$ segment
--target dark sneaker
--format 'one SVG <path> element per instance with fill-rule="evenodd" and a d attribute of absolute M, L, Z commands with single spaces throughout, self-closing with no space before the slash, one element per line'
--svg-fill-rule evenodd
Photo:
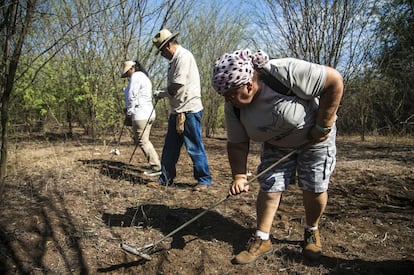
<path fill-rule="evenodd" d="M 162 171 L 160 170 L 147 170 L 149 171 L 145 171 L 142 173 L 146 176 L 152 177 L 159 176 L 161 175 Z"/>
<path fill-rule="evenodd" d="M 236 258 L 233 259 L 233 263 L 240 264 L 245 264 L 250 263 L 254 261 L 258 258 L 265 255 L 270 253 L 273 251 L 272 246 L 271 240 L 263 240 L 259 237 L 252 237 L 249 241 L 247 250 L 243 251 L 234 257 Z"/>
<path fill-rule="evenodd" d="M 192 190 L 195 192 L 200 192 L 207 191 L 209 186 L 207 185 L 201 184 L 196 185 L 195 188 L 194 186 Z"/>
<path fill-rule="evenodd" d="M 304 234 L 304 244 L 302 254 L 307 258 L 310 260 L 317 260 L 321 257 L 322 251 L 322 247 L 320 238 L 320 234 L 319 230 L 309 230 L 305 229 Z"/>

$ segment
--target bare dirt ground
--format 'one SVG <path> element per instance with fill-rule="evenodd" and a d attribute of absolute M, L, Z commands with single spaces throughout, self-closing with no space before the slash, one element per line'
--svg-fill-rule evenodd
<path fill-rule="evenodd" d="M 275 218 L 272 232 L 274 252 L 248 265 L 233 265 L 230 259 L 244 248 L 255 227 L 255 199 L 259 184 L 253 182 L 249 193 L 229 198 L 210 210 L 206 214 L 162 242 L 152 252 L 150 261 L 120 249 L 121 242 L 137 248 L 154 243 L 226 196 L 231 177 L 223 137 L 204 139 L 214 183 L 207 192 L 194 193 L 191 188 L 193 184 L 191 160 L 184 151 L 178 163 L 179 175 L 176 179 L 176 185 L 157 189 L 145 185 L 150 179 L 141 175 L 146 164 L 140 149 L 136 151 L 133 162 L 128 161 L 134 148 L 128 136 L 124 135 L 120 147 L 116 146 L 117 134 L 105 142 L 93 143 L 85 137 L 77 136 L 70 139 L 50 134 L 42 136 L 27 136 L 10 140 L 8 176 L 0 206 L 0 274 L 274 274 L 412 274 L 414 266 L 414 142 L 412 138 L 370 138 L 364 142 L 355 137 L 338 137 L 338 163 L 331 182 L 329 204 L 321 223 L 324 256 L 318 262 L 311 262 L 301 257 L 301 246 L 304 218 L 300 190 L 293 185 L 284 195 L 280 209 Z M 253 144 L 248 166 L 253 172 L 258 162 L 259 144 Z M 158 151 L 162 150 L 164 129 L 154 129 L 152 139 Z M 108 153 L 116 147 L 122 152 L 118 157 Z"/>

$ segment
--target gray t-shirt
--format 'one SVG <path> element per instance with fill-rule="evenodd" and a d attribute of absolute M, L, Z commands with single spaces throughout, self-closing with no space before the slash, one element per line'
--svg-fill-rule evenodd
<path fill-rule="evenodd" d="M 319 104 L 319 96 L 322 90 L 326 80 L 326 71 L 324 66 L 317 64 L 291 58 L 270 60 L 266 66 L 273 76 L 278 78 L 285 86 L 289 87 L 293 95 L 289 96 L 281 94 L 262 83 L 262 88 L 250 104 L 240 109 L 240 119 L 238 119 L 230 102 L 226 103 L 225 110 L 228 141 L 233 143 L 246 142 L 252 140 L 259 142 L 267 142 L 282 147 L 296 147 L 306 143 L 309 130 L 315 123 L 315 117 Z"/>
<path fill-rule="evenodd" d="M 185 112 L 194 113 L 201 111 L 203 108 L 201 98 L 200 78 L 198 68 L 194 57 L 191 52 L 179 45 L 173 57 L 169 63 L 168 74 L 168 85 L 174 83 L 183 85 L 178 91 L 175 96 L 168 95 L 170 104 L 171 112 L 174 114 Z"/>

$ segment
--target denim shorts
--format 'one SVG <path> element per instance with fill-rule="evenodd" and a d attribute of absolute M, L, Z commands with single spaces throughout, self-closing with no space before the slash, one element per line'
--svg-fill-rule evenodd
<path fill-rule="evenodd" d="M 327 191 L 330 177 L 335 167 L 336 161 L 336 145 L 335 143 L 336 129 L 333 128 L 328 139 L 322 142 L 298 150 L 298 152 L 287 159 L 258 178 L 261 190 L 265 192 L 281 192 L 285 191 L 289 184 L 293 184 L 297 182 L 299 187 L 303 190 L 315 193 L 319 193 Z M 294 149 L 283 149 L 268 143 L 263 143 L 261 153 L 261 163 L 258 168 L 258 174 L 265 169 L 275 163 Z"/>

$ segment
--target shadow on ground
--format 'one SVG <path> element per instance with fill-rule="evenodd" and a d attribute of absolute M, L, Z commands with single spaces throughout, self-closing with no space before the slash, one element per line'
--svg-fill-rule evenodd
<path fill-rule="evenodd" d="M 146 228 L 156 228 L 160 230 L 163 235 L 167 235 L 193 218 L 203 212 L 206 212 L 202 216 L 186 226 L 172 236 L 171 248 L 180 249 L 184 249 L 186 245 L 183 235 L 192 235 L 205 240 L 217 240 L 226 242 L 230 244 L 234 247 L 235 253 L 243 249 L 245 244 L 239 240 L 245 240 L 252 234 L 251 230 L 243 227 L 232 220 L 213 211 L 207 211 L 201 208 L 194 209 L 184 208 L 171 208 L 164 205 L 154 204 L 147 204 L 132 208 L 127 208 L 124 214 L 116 214 L 104 213 L 102 217 L 103 222 L 111 227 L 118 226 L 134 226 Z"/>
<path fill-rule="evenodd" d="M 83 164 L 87 166 L 98 170 L 103 175 L 111 178 L 117 180 L 125 180 L 130 182 L 134 184 L 144 184 L 148 182 L 148 180 L 143 178 L 139 175 L 144 172 L 144 169 L 137 168 L 136 166 L 122 162 L 118 161 L 101 159 L 80 159 L 79 161 Z"/>

